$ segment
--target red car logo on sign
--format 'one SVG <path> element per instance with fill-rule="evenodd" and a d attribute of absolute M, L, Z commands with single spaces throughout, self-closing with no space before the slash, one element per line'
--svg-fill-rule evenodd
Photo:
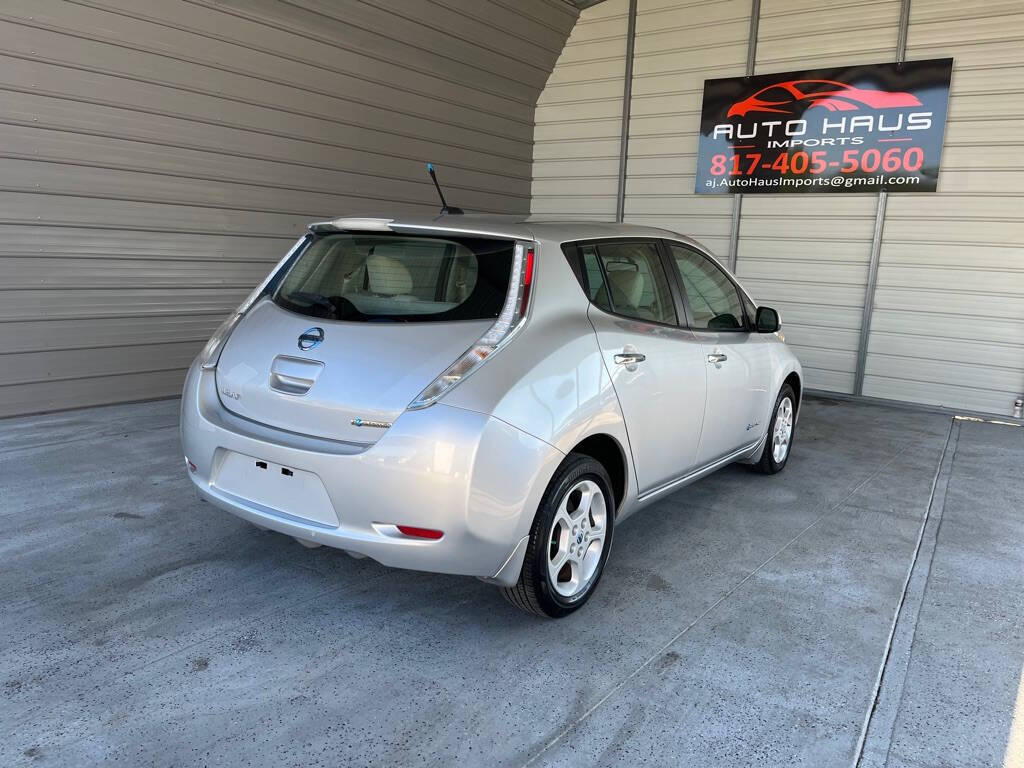
<path fill-rule="evenodd" d="M 855 111 L 863 107 L 873 108 L 910 107 L 921 106 L 921 102 L 913 94 L 905 92 L 892 92 L 858 88 L 842 82 L 821 80 L 793 80 L 779 83 L 763 88 L 744 100 L 734 103 L 728 111 L 728 117 L 742 117 L 751 112 L 773 113 L 791 115 L 813 107 L 823 107 L 831 111 Z"/>

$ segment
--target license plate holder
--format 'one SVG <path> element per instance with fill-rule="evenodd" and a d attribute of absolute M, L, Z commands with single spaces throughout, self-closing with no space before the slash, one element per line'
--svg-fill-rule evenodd
<path fill-rule="evenodd" d="M 236 452 L 230 451 L 224 457 L 213 484 L 217 488 L 236 497 L 287 515 L 331 527 L 336 527 L 341 523 L 323 483 L 315 473 Z"/>

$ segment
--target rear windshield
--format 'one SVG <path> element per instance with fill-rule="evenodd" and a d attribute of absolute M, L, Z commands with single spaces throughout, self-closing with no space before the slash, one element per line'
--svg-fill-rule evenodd
<path fill-rule="evenodd" d="M 340 233 L 317 237 L 291 267 L 272 298 L 276 304 L 288 310 L 313 317 L 349 321 L 411 322 L 468 320 L 496 318 L 502 309 L 510 278 L 514 246 L 513 242 L 475 238 L 450 238 Z"/>

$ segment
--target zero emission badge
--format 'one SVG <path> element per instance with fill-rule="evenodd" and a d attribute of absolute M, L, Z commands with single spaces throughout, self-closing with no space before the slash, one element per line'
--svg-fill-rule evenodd
<path fill-rule="evenodd" d="M 856 66 L 704 81 L 695 191 L 699 194 L 825 192 L 934 192 L 937 187 L 953 58 Z"/>

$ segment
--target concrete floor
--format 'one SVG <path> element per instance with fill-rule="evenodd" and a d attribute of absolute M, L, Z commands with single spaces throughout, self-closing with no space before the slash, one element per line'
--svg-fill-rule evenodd
<path fill-rule="evenodd" d="M 390 570 L 325 548 L 312 551 L 195 501 L 181 463 L 175 400 L 0 421 L 0 765 L 17 765 L 550 765 L 849 766 L 962 766 L 1003 765 L 1024 657 L 1024 429 L 956 421 L 937 414 L 820 399 L 807 402 L 788 470 L 770 479 L 733 466 L 680 492 L 620 527 L 601 588 L 586 609 L 561 622 L 528 618 L 504 603 L 498 592 L 474 580 Z"/>

